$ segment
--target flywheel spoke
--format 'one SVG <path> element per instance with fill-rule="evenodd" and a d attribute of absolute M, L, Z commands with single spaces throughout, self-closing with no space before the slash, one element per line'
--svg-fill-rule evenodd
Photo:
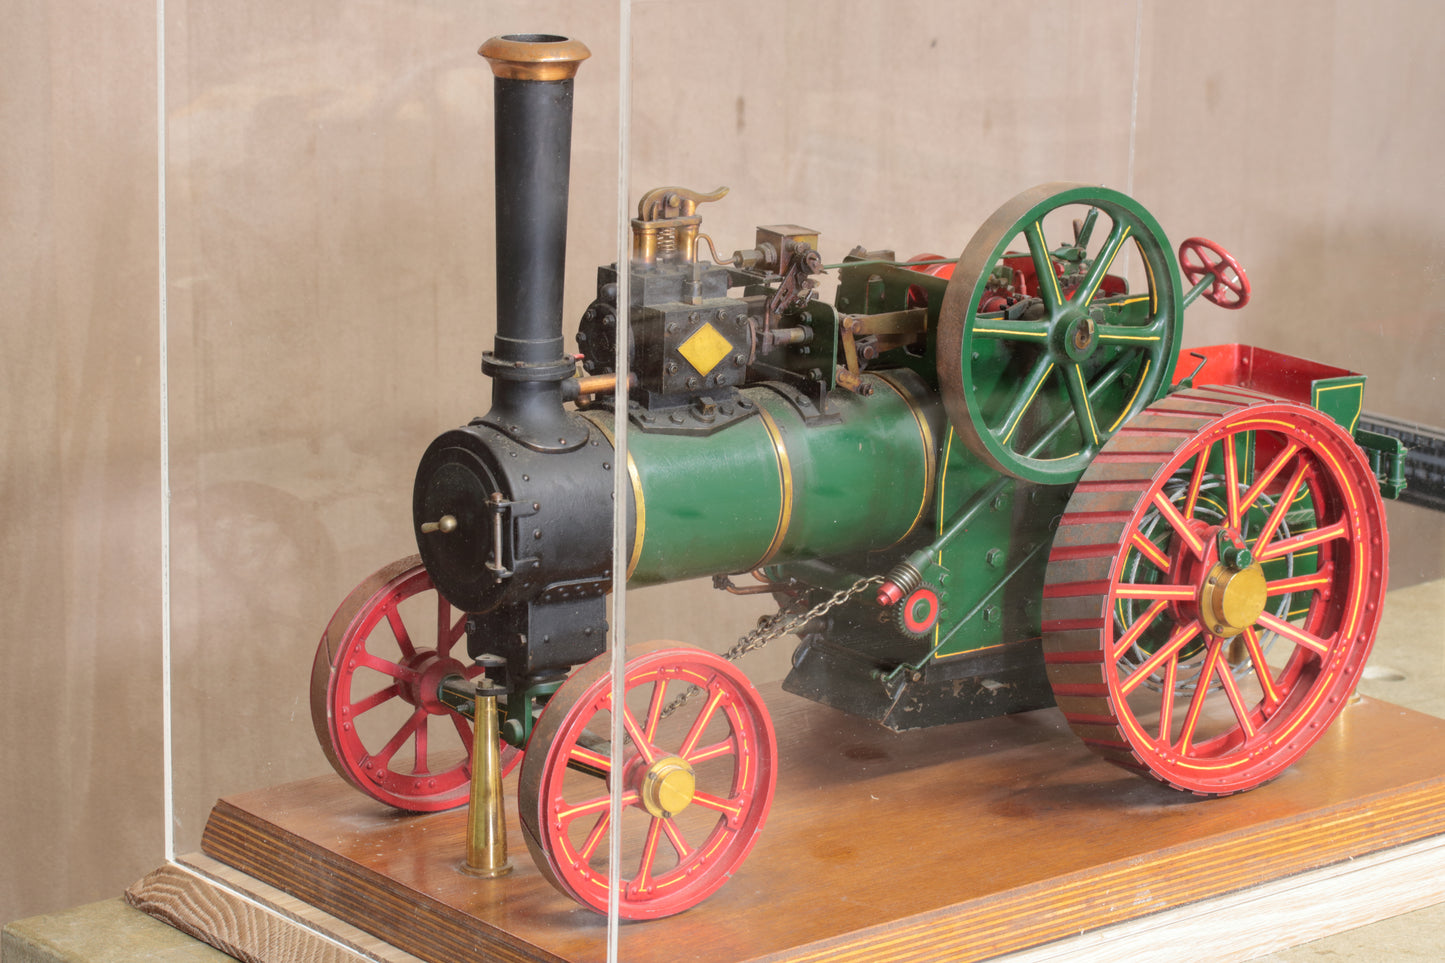
<path fill-rule="evenodd" d="M 1076 364 L 1059 368 L 1060 372 L 1065 378 L 1070 401 L 1084 441 L 1085 450 L 1093 449 L 1099 444 L 1100 436 L 1082 366 Z"/>
<path fill-rule="evenodd" d="M 1046 382 L 1055 365 L 1045 353 L 1039 357 L 1029 375 L 1017 391 L 1013 402 L 995 432 L 1004 446 L 1011 447 L 1010 442 L 1020 422 L 1034 401 L 1040 389 Z"/>
<path fill-rule="evenodd" d="M 1096 326 L 1095 337 L 1101 343 L 1107 345 L 1117 345 L 1123 347 L 1146 348 L 1162 339 L 1165 333 L 1165 326 L 1157 322 L 1146 325 L 1128 325 L 1101 323 Z"/>
<path fill-rule="evenodd" d="M 1060 289 L 1050 250 L 1045 240 L 1041 219 L 1028 224 L 1024 232 L 1028 248 L 1032 258 L 1038 282 L 1039 292 L 1049 313 L 1058 309 L 1064 302 Z"/>
<path fill-rule="evenodd" d="M 1071 302 L 1087 305 L 1093 298 L 1112 265 L 1122 245 L 1133 229 L 1122 222 L 1115 222 L 1109 236 L 1096 254 L 1087 275 L 1070 297 Z"/>
<path fill-rule="evenodd" d="M 994 340 L 1036 342 L 1041 342 L 1048 338 L 1049 330 L 1047 322 L 1035 320 L 1019 320 L 983 315 L 978 325 L 973 330 L 974 336 Z"/>

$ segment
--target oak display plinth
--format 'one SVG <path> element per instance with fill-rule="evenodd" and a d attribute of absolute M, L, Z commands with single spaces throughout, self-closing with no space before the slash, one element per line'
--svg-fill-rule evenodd
<path fill-rule="evenodd" d="M 1210 801 L 1176 793 L 1108 766 L 1076 740 L 1056 709 L 900 734 L 768 688 L 766 692 L 778 733 L 781 767 L 774 808 L 756 848 L 733 879 L 703 905 L 671 919 L 623 925 L 619 953 L 624 960 L 974 960 L 1029 947 L 1429 837 L 1445 831 L 1445 721 L 1365 698 L 1356 701 L 1304 760 L 1273 783 L 1241 795 Z M 457 871 L 465 855 L 465 812 L 406 816 L 365 798 L 333 776 L 226 797 L 214 809 L 202 840 L 205 853 L 424 959 L 595 960 L 604 953 L 606 922 L 555 891 L 531 864 L 516 821 L 514 778 L 507 781 L 513 875 L 481 881 Z"/>

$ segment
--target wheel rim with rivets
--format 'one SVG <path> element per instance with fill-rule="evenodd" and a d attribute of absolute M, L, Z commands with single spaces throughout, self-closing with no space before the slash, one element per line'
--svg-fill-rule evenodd
<path fill-rule="evenodd" d="M 1150 407 L 1111 438 L 1074 491 L 1052 547 L 1044 593 L 1044 647 L 1049 680 L 1072 729 L 1102 757 L 1178 788 L 1208 796 L 1247 790 L 1276 776 L 1308 750 L 1343 709 L 1362 671 L 1377 631 L 1387 576 L 1388 547 L 1383 508 L 1373 473 L 1349 434 L 1319 410 L 1220 386 L 1179 392 Z"/>

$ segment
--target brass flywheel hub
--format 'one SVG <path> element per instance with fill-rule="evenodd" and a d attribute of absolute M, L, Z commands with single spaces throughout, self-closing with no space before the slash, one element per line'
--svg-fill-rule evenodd
<path fill-rule="evenodd" d="M 694 769 L 684 760 L 676 756 L 667 756 L 658 759 L 647 768 L 640 782 L 639 793 L 643 807 L 654 817 L 666 818 L 676 815 L 687 807 L 692 801 L 696 790 Z"/>
<path fill-rule="evenodd" d="M 1262 565 L 1258 562 L 1236 569 L 1220 561 L 1213 566 L 1201 586 L 1199 604 L 1208 631 L 1213 635 L 1226 638 L 1237 636 L 1256 622 L 1264 610 L 1267 602 L 1267 584 Z"/>

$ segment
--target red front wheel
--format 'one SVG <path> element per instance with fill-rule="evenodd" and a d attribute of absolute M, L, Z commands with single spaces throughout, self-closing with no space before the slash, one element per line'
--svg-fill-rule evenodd
<path fill-rule="evenodd" d="M 1345 706 L 1368 658 L 1381 614 L 1389 558 L 1383 508 L 1373 473 L 1348 433 L 1316 409 L 1222 387 L 1181 391 L 1151 406 L 1114 436 L 1078 483 L 1059 526 L 1046 573 L 1043 625 L 1046 666 L 1054 693 L 1072 728 L 1100 756 L 1175 787 L 1206 795 L 1223 795 L 1251 788 L 1276 776 L 1311 747 Z"/>
<path fill-rule="evenodd" d="M 482 667 L 462 661 L 466 653 L 456 651 L 465 631 L 465 614 L 458 612 L 437 592 L 417 555 L 384 567 L 352 591 L 336 612 L 324 632 L 314 661 L 310 690 L 313 725 L 325 755 L 342 778 L 371 797 L 400 809 L 422 812 L 442 811 L 465 804 L 469 796 L 472 722 L 438 700 L 436 691 L 446 676 L 478 677 Z M 504 772 L 516 764 L 521 753 L 505 743 L 501 748 Z"/>
<path fill-rule="evenodd" d="M 600 913 L 607 913 L 611 780 L 622 779 L 622 833 L 620 915 L 628 919 L 652 919 L 676 914 L 697 905 L 730 878 L 752 848 L 769 810 L 776 780 L 777 750 L 772 724 L 760 695 L 733 664 L 712 653 L 671 643 L 640 645 L 626 666 L 625 742 L 615 757 L 609 747 L 612 707 L 611 680 L 605 655 L 578 670 L 549 701 L 529 742 L 519 781 L 519 811 L 527 843 L 538 868 L 566 895 Z M 668 706 L 695 686 L 699 690 L 672 712 Z"/>

